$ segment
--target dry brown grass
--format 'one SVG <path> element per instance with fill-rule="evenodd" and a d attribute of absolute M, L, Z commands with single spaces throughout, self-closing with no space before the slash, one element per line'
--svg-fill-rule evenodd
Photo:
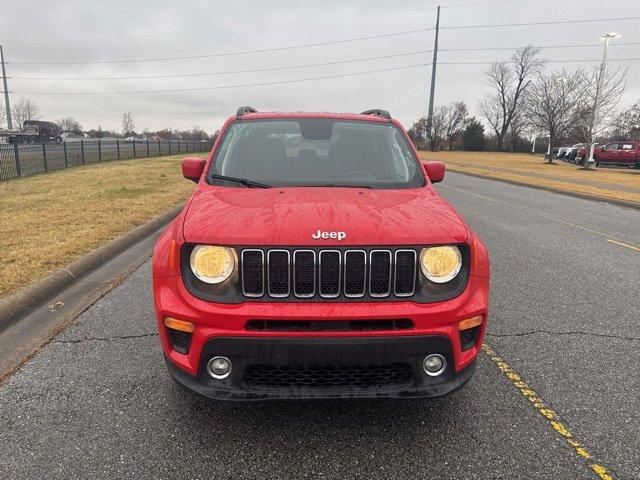
<path fill-rule="evenodd" d="M 186 199 L 196 185 L 181 176 L 180 161 L 184 155 L 113 162 L 59 171 L 0 183 L 0 250 L 2 254 L 0 265 L 0 298 L 36 280 L 57 268 L 65 265 L 106 242 L 164 212 Z"/>
<path fill-rule="evenodd" d="M 640 170 L 621 168 L 602 168 L 587 171 L 575 165 L 556 160 L 554 165 L 548 165 L 541 156 L 532 156 L 528 154 L 518 154 L 487 152 L 455 152 L 420 152 L 421 158 L 444 161 L 448 170 L 471 173 L 492 178 L 511 180 L 535 186 L 541 186 L 572 192 L 587 194 L 607 199 L 614 199 L 640 203 Z"/>

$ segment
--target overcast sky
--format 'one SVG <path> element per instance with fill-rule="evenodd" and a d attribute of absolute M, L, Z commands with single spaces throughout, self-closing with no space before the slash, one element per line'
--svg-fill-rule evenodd
<path fill-rule="evenodd" d="M 265 110 L 360 111 L 370 108 L 386 108 L 407 127 L 427 110 L 430 70 L 431 52 L 320 66 L 262 72 L 168 78 L 81 80 L 88 77 L 183 75 L 294 66 L 421 52 L 433 48 L 433 31 L 422 31 L 371 39 L 304 48 L 235 55 L 211 55 L 330 42 L 434 27 L 436 2 L 412 0 L 354 1 L 337 0 L 212 2 L 208 1 L 27 1 L 0 0 L 1 23 L 0 42 L 4 47 L 8 77 L 73 77 L 77 79 L 8 79 L 13 103 L 23 94 L 36 102 L 45 121 L 72 115 L 86 128 L 120 129 L 120 116 L 130 110 L 138 130 L 170 127 L 186 130 L 196 124 L 212 133 L 242 104 Z M 613 30 L 624 35 L 612 43 L 608 58 L 640 58 L 640 45 L 619 45 L 640 40 L 640 19 L 557 25 L 441 29 L 436 88 L 436 105 L 464 99 L 474 114 L 486 90 L 484 73 L 488 65 L 453 65 L 446 62 L 489 62 L 508 58 L 510 51 L 445 51 L 451 49 L 588 44 L 592 47 L 544 49 L 544 56 L 550 60 L 596 60 L 603 54 L 599 36 Z M 640 16 L 639 0 L 596 1 L 592 0 L 441 1 L 441 27 L 610 18 Z M 388 71 L 294 83 L 161 93 L 90 95 L 67 94 L 63 92 L 111 92 L 192 89 L 274 82 L 382 70 Z M 610 64 L 629 66 L 625 103 L 640 100 L 640 60 Z M 547 68 L 576 67 L 592 68 L 595 62 L 549 63 Z M 135 60 L 208 55 L 204 58 L 140 62 Z M 127 62 L 123 63 L 47 64 L 43 62 Z"/>

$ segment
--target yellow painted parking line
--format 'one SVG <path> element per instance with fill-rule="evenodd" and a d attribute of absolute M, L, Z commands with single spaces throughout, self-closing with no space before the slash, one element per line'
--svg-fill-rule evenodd
<path fill-rule="evenodd" d="M 607 233 L 603 232 L 581 225 L 559 219 L 555 217 L 543 214 L 537 211 L 506 202 L 490 197 L 478 194 L 462 189 L 445 185 L 441 185 L 441 187 L 457 191 L 472 196 L 496 203 L 512 208 L 522 210 L 548 220 L 554 221 L 568 226 L 595 234 L 604 237 L 609 241 L 613 243 L 617 243 L 633 249 L 640 251 L 640 246 L 634 244 L 634 243 Z"/>
<path fill-rule="evenodd" d="M 544 402 L 537 394 L 523 379 L 519 374 L 512 369 L 506 361 L 495 352 L 495 350 L 486 343 L 483 343 L 482 348 L 484 352 L 501 371 L 507 378 L 542 416 L 556 433 L 560 435 L 579 457 L 584 460 L 600 480 L 613 480 L 613 476 L 609 472 L 602 464 L 595 461 L 593 455 L 575 438 L 571 432 L 561 420 L 556 412 L 547 406 Z"/>
<path fill-rule="evenodd" d="M 610 239 L 607 239 L 608 242 L 616 244 L 633 250 L 640 252 L 640 248 L 636 247 L 637 246 L 630 245 L 625 243 Z"/>

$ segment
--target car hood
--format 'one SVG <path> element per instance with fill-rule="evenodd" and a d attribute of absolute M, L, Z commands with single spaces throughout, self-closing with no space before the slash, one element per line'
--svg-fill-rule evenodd
<path fill-rule="evenodd" d="M 456 243 L 466 242 L 468 233 L 466 226 L 451 206 L 447 203 L 430 187 L 411 189 L 381 190 L 372 189 L 303 187 L 289 188 L 229 188 L 200 184 L 193 196 L 183 221 L 183 231 L 186 242 L 193 243 L 232 245 L 283 245 L 308 246 L 331 245 L 398 245 Z M 318 232 L 343 232 L 347 235 L 340 241 L 335 238 L 312 238 Z"/>

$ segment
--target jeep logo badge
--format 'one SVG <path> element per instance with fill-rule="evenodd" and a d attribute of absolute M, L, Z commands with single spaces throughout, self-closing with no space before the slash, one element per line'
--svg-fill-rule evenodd
<path fill-rule="evenodd" d="M 321 239 L 337 239 L 339 242 L 346 238 L 346 232 L 338 231 L 340 232 L 334 232 L 336 231 L 329 232 L 318 230 L 316 233 L 312 234 L 312 238 L 316 240 Z"/>

